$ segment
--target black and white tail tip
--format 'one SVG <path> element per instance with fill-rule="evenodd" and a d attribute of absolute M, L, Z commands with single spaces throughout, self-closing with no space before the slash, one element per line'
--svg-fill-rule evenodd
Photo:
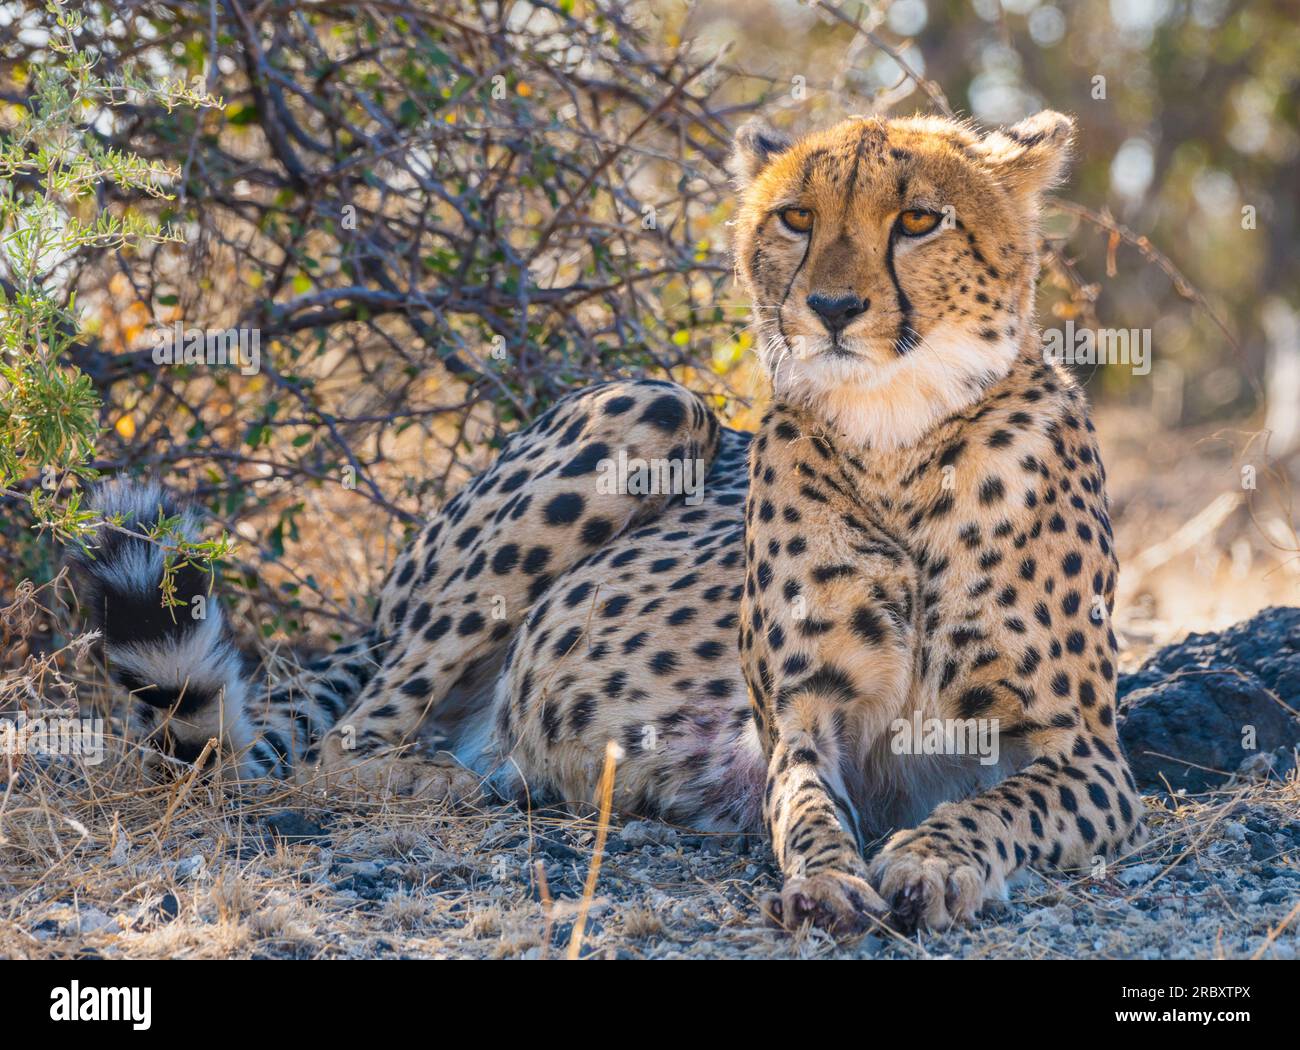
<path fill-rule="evenodd" d="M 157 739 L 167 752 L 184 761 L 196 760 L 211 737 L 221 740 L 224 752 L 246 752 L 254 737 L 245 717 L 246 686 L 242 674 L 242 659 L 227 630 L 219 605 L 209 593 L 209 575 L 192 566 L 181 567 L 173 574 L 178 605 L 163 605 L 161 586 L 166 553 L 163 546 L 134 534 L 156 525 L 160 516 L 180 516 L 179 535 L 190 541 L 199 536 L 199 520 L 194 511 L 177 503 L 157 484 L 117 479 L 100 484 L 92 493 L 91 506 L 106 519 L 120 520 L 120 527 L 101 525 L 87 549 L 73 553 L 81 600 L 89 605 L 93 625 L 102 631 L 111 675 L 142 705 L 143 721 L 158 728 Z"/>

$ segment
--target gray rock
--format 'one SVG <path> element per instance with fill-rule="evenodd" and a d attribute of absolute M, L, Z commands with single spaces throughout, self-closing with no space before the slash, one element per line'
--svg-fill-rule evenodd
<path fill-rule="evenodd" d="M 639 820 L 625 825 L 618 834 L 622 842 L 635 849 L 645 845 L 677 845 L 678 835 L 674 829 L 658 822 Z"/>
<path fill-rule="evenodd" d="M 1231 841 L 1240 842 L 1246 841 L 1248 834 L 1246 827 L 1241 823 L 1234 821 L 1225 821 L 1219 829 L 1221 837 Z"/>
<path fill-rule="evenodd" d="M 1124 869 L 1117 873 L 1117 879 L 1128 886 L 1135 886 L 1148 882 L 1162 870 L 1162 866 L 1154 863 L 1142 863 Z"/>
<path fill-rule="evenodd" d="M 171 867 L 175 878 L 179 881 L 185 881 L 204 873 L 206 862 L 203 856 L 198 853 L 176 861 L 167 861 L 166 864 Z"/>
<path fill-rule="evenodd" d="M 329 834 L 321 825 L 294 811 L 286 810 L 269 815 L 264 819 L 264 823 L 273 835 L 288 842 L 318 842 L 328 840 Z"/>
<path fill-rule="evenodd" d="M 1279 852 L 1271 836 L 1265 833 L 1252 836 L 1251 845 L 1251 858 L 1258 861 L 1272 860 Z"/>
<path fill-rule="evenodd" d="M 75 916 L 67 925 L 68 931 L 86 934 L 107 931 L 116 931 L 120 929 L 119 925 L 116 920 L 104 912 L 94 907 L 82 907 L 77 912 Z"/>
<path fill-rule="evenodd" d="M 1154 654 L 1138 672 L 1121 676 L 1118 686 L 1120 738 L 1139 786 L 1149 789 L 1171 788 L 1199 792 L 1219 787 L 1255 753 L 1290 751 L 1300 740 L 1300 726 L 1285 705 L 1300 709 L 1300 608 L 1272 607 L 1223 632 L 1193 635 Z M 1243 751 L 1243 729 L 1253 726 L 1255 750 Z M 1278 775 L 1276 763 L 1255 762 L 1248 768 Z"/>

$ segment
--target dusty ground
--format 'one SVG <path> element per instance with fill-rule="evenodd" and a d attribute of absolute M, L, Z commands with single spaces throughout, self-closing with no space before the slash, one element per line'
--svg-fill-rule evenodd
<path fill-rule="evenodd" d="M 762 841 L 689 834 L 654 822 L 617 823 L 606 844 L 592 894 L 583 896 L 593 863 L 596 820 L 502 808 L 455 816 L 411 804 L 324 811 L 303 793 L 234 801 L 193 777 L 150 787 L 130 758 L 86 776 L 79 770 L 29 772 L 2 806 L 0 955 L 11 957 L 562 957 L 572 948 L 577 917 L 587 909 L 579 953 L 602 958 L 745 957 L 1298 957 L 1300 941 L 1300 782 L 1254 784 L 1203 797 L 1153 799 L 1153 843 L 1137 858 L 1087 879 L 1032 878 L 970 930 L 904 939 L 884 930 L 838 945 L 816 930 L 788 937 L 765 927 L 754 903 L 778 884 Z"/>
<path fill-rule="evenodd" d="M 135 746 L 118 738 L 102 766 L 25 764 L 15 777 L 0 777 L 0 956 L 207 957 L 533 957 L 566 955 L 582 914 L 581 956 L 638 958 L 836 956 L 925 957 L 1296 957 L 1300 952 L 1300 781 L 1250 783 L 1204 797 L 1152 796 L 1153 842 L 1136 858 L 1083 879 L 1030 877 L 1006 905 L 990 906 L 979 926 L 942 936 L 898 937 L 884 930 L 838 946 L 817 931 L 785 936 L 763 926 L 756 902 L 778 884 L 762 841 L 694 835 L 651 822 L 615 823 L 589 894 L 598 828 L 595 819 L 501 808 L 453 815 L 413 803 L 329 809 L 308 793 L 287 789 L 259 797 L 223 792 L 186 770 L 162 785 L 144 776 Z M 1111 477 L 1118 546 L 1125 569 L 1117 618 L 1129 669 L 1155 644 L 1236 622 L 1268 604 L 1300 605 L 1290 487 L 1298 469 L 1261 475 L 1258 490 L 1242 492 L 1239 470 L 1251 461 L 1248 434 L 1152 435 L 1142 415 L 1113 412 L 1098 422 Z M 103 678 L 89 659 L 19 666 L 27 651 L 15 639 L 42 624 L 23 615 L 0 619 L 9 654 L 0 700 L 58 696 L 86 689 Z"/>

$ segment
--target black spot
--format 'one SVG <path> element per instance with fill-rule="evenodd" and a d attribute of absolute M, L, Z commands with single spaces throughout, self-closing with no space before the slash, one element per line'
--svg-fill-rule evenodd
<path fill-rule="evenodd" d="M 543 570 L 549 562 L 551 552 L 549 548 L 537 546 L 531 549 L 523 561 L 523 572 L 527 575 L 535 575 Z"/>
<path fill-rule="evenodd" d="M 576 493 L 563 493 L 552 498 L 546 505 L 543 512 L 546 523 L 552 526 L 570 524 L 577 520 L 586 505 L 584 499 Z"/>
<path fill-rule="evenodd" d="M 501 546 L 492 557 L 491 566 L 494 573 L 502 575 L 511 571 L 518 565 L 520 553 L 517 545 L 512 543 Z"/>
<path fill-rule="evenodd" d="M 508 494 L 517 490 L 527 481 L 531 474 L 530 470 L 525 468 L 518 471 L 502 482 L 498 490 L 502 494 Z"/>
<path fill-rule="evenodd" d="M 851 624 L 853 631 L 867 642 L 878 643 L 884 639 L 884 624 L 881 618 L 875 610 L 867 606 L 859 606 L 853 613 Z"/>
<path fill-rule="evenodd" d="M 583 601 L 592 591 L 592 584 L 588 582 L 582 582 L 570 590 L 564 599 L 564 603 L 567 608 L 573 608 Z"/>
<path fill-rule="evenodd" d="M 573 626 L 560 637 L 553 646 L 553 655 L 558 658 L 563 657 L 570 653 L 582 636 L 583 628 L 579 626 Z"/>
<path fill-rule="evenodd" d="M 727 647 L 717 640 L 708 640 L 701 643 L 694 648 L 694 653 L 703 660 L 711 661 L 720 657 L 727 651 Z"/>
<path fill-rule="evenodd" d="M 614 531 L 613 523 L 605 518 L 590 518 L 584 524 L 581 531 L 581 538 L 584 543 L 590 546 L 597 546 L 606 542 Z"/>
<path fill-rule="evenodd" d="M 980 503 L 987 505 L 1004 498 L 1004 485 L 1001 479 L 997 477 L 988 477 L 982 484 L 979 495 Z"/>
<path fill-rule="evenodd" d="M 973 718 L 978 717 L 991 708 L 996 700 L 996 696 L 989 688 L 982 686 L 976 686 L 965 691 L 959 699 L 959 709 L 963 718 Z"/>
<path fill-rule="evenodd" d="M 574 457 L 559 473 L 559 477 L 569 478 L 583 475 L 594 471 L 602 460 L 608 459 L 609 453 L 609 446 L 602 442 L 596 442 L 583 447 Z"/>
<path fill-rule="evenodd" d="M 674 432 L 681 428 L 685 419 L 685 409 L 679 397 L 670 394 L 666 394 L 657 398 L 647 406 L 637 421 L 646 422 L 665 432 Z"/>
<path fill-rule="evenodd" d="M 656 654 L 649 663 L 651 670 L 660 675 L 667 674 L 677 669 L 678 665 L 678 657 L 671 652 L 664 651 Z"/>

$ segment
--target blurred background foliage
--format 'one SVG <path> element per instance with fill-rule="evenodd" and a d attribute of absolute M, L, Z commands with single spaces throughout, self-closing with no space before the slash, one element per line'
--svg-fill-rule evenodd
<path fill-rule="evenodd" d="M 80 4 L 79 40 L 107 79 L 130 72 L 221 96 L 224 108 L 173 109 L 135 93 L 110 106 L 86 99 L 79 132 L 178 170 L 165 203 L 108 180 L 83 202 L 87 210 L 169 224 L 185 243 L 146 244 L 81 256 L 49 277 L 50 293 L 75 306 L 80 331 L 65 360 L 94 384 L 103 431 L 91 467 L 145 473 L 196 495 L 215 521 L 241 538 L 240 554 L 224 563 L 247 622 L 272 644 L 308 629 L 340 636 L 366 620 L 368 598 L 409 528 L 490 459 L 502 436 L 571 388 L 614 374 L 664 374 L 712 394 L 736 425 L 752 425 L 763 394 L 726 252 L 729 193 L 723 168 L 732 128 L 753 111 L 796 131 L 855 113 L 901 114 L 945 108 L 983 123 L 1008 123 L 1044 106 L 1075 113 L 1080 129 L 1076 170 L 1048 227 L 1040 320 L 1152 330 L 1152 375 L 1115 367 L 1080 371 L 1104 411 L 1132 412 L 1143 441 L 1164 434 L 1185 451 L 1208 424 L 1240 431 L 1228 460 L 1253 447 L 1262 471 L 1300 445 L 1300 255 L 1295 252 L 1300 16 L 1287 0 L 895 0 L 891 3 L 562 0 L 555 2 L 216 0 L 111 0 Z M 36 0 L 0 0 L 0 136 L 14 136 L 48 50 L 47 14 Z M 154 363 L 158 331 L 183 328 L 256 330 L 261 370 Z M 0 527 L 0 586 L 53 575 L 58 546 L 33 535 L 23 504 L 7 499 Z M 1183 487 L 1239 488 L 1233 463 L 1183 475 Z M 1294 547 L 1288 491 L 1278 487 L 1271 547 Z M 1155 452 L 1136 471 L 1162 469 Z"/>
<path fill-rule="evenodd" d="M 1110 216 L 1163 251 L 1237 338 L 1236 348 L 1203 311 L 1188 310 L 1177 283 L 1131 248 L 1112 249 L 1109 235 L 1074 223 L 1052 227 L 1068 236 L 1065 254 L 1077 264 L 1104 327 L 1150 328 L 1160 376 L 1154 381 L 1117 369 L 1101 370 L 1092 393 L 1149 402 L 1155 393 L 1160 424 L 1174 426 L 1247 413 L 1256 405 L 1273 342 L 1294 355 L 1293 313 L 1300 304 L 1300 255 L 1294 247 L 1300 192 L 1300 8 L 1291 0 L 1236 3 L 1225 0 L 1086 0 L 1052 3 L 1035 0 L 901 0 L 868 8 L 867 23 L 901 51 L 906 67 L 935 81 L 957 113 L 985 124 L 1007 123 L 1047 106 L 1074 114 L 1080 124 L 1074 172 L 1062 195 Z M 831 7 L 859 16 L 853 5 L 705 0 L 689 17 L 664 21 L 708 49 L 730 41 L 736 99 L 763 92 L 766 112 L 783 112 L 793 127 L 839 119 L 867 98 L 886 103 L 892 113 L 928 108 L 928 98 L 890 57 L 825 13 Z M 1044 326 L 1073 313 L 1049 284 L 1039 306 Z M 806 77 L 806 100 L 792 98 L 791 79 Z"/>

